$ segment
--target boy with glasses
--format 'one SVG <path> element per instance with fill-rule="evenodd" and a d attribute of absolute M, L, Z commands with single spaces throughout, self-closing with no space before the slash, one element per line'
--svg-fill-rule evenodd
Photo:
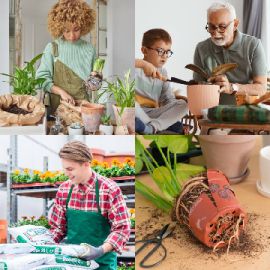
<path fill-rule="evenodd" d="M 143 37 L 141 50 L 144 56 L 143 59 L 138 59 L 135 61 L 136 71 L 135 82 L 136 80 L 136 96 L 139 97 L 149 99 L 156 105 L 155 108 L 142 106 L 136 101 L 136 119 L 135 117 L 136 132 L 142 134 L 153 134 L 157 132 L 168 133 L 183 133 L 182 125 L 179 121 L 187 112 L 187 106 L 184 101 L 180 101 L 176 100 L 170 83 L 166 81 L 167 77 L 167 72 L 164 66 L 169 58 L 174 54 L 171 50 L 172 41 L 168 32 L 162 29 L 152 29 L 144 33 Z"/>
<path fill-rule="evenodd" d="M 221 64 L 230 63 L 238 63 L 238 68 L 223 75 L 216 76 L 209 79 L 210 82 L 220 85 L 222 94 L 220 104 L 235 104 L 235 98 L 232 94 L 240 93 L 238 94 L 261 95 L 265 93 L 267 86 L 267 67 L 265 54 L 260 40 L 254 37 L 242 33 L 237 29 L 239 24 L 234 7 L 228 3 L 214 3 L 209 8 L 207 12 L 207 24 L 205 28 L 210 33 L 210 38 L 199 43 L 196 48 L 194 56 L 194 63 L 210 73 L 212 69 Z M 204 79 L 199 75 L 194 73 L 194 80 L 201 81 Z"/>

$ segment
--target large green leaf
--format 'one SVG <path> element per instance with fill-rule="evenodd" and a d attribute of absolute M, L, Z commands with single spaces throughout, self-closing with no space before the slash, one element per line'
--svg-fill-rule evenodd
<path fill-rule="evenodd" d="M 135 185 L 135 189 L 155 205 L 160 209 L 161 209 L 166 212 L 169 212 L 171 209 L 173 205 L 172 202 L 164 198 L 155 192 L 144 184 L 138 180 L 136 180 Z"/>
<path fill-rule="evenodd" d="M 177 179 L 181 182 L 188 180 L 188 179 L 197 175 L 205 171 L 206 170 L 204 166 L 195 165 L 183 163 L 178 163 L 176 166 L 176 175 Z"/>
<path fill-rule="evenodd" d="M 137 175 L 140 171 L 141 173 L 141 171 L 143 167 L 143 162 L 141 158 L 137 158 L 136 156 L 135 161 L 135 172 Z"/>

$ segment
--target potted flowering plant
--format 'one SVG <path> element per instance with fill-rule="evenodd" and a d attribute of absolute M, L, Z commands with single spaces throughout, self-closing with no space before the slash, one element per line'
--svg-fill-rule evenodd
<path fill-rule="evenodd" d="M 13 184 L 12 188 L 18 188 L 36 185 L 34 186 L 52 185 L 57 184 L 55 183 L 62 182 L 68 180 L 68 178 L 63 172 L 59 171 L 51 172 L 53 171 L 48 171 L 42 172 L 38 170 L 35 170 L 31 171 L 27 168 L 26 168 L 21 171 L 17 169 L 12 172 L 11 177 Z"/>

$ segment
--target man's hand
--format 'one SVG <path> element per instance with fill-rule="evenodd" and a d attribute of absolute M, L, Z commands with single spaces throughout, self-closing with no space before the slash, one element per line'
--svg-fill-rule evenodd
<path fill-rule="evenodd" d="M 97 247 L 97 248 L 93 246 L 89 245 L 85 243 L 80 244 L 84 246 L 85 246 L 87 250 L 85 253 L 80 256 L 80 258 L 88 261 L 92 260 L 96 260 L 95 259 L 100 257 L 104 254 L 104 250 L 102 246 Z"/>
<path fill-rule="evenodd" d="M 226 93 L 228 94 L 232 94 L 231 87 L 231 85 L 226 75 L 219 75 L 211 77 L 207 81 L 217 85 L 220 85 L 220 92 Z"/>

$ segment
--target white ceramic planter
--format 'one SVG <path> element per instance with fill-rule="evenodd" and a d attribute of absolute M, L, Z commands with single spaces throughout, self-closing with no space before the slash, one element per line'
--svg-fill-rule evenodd
<path fill-rule="evenodd" d="M 217 85 L 211 85 L 204 84 L 200 85 L 191 85 L 187 86 L 187 92 L 188 104 L 190 112 L 194 115 L 199 116 L 203 115 L 202 110 L 217 106 L 219 103 L 219 99 L 220 95 L 219 91 L 220 87 Z"/>
<path fill-rule="evenodd" d="M 113 133 L 113 126 L 110 126 L 101 124 L 99 127 L 99 130 L 101 134 L 106 135 L 112 135 Z"/>
<path fill-rule="evenodd" d="M 73 128 L 69 126 L 68 127 L 68 131 L 69 135 L 83 135 L 84 133 L 84 127 L 78 128 Z"/>
<path fill-rule="evenodd" d="M 260 170 L 260 179 L 257 183 L 257 190 L 263 195 L 270 198 L 270 154 L 270 146 L 266 146 L 260 150 L 260 156 L 259 160 Z"/>

